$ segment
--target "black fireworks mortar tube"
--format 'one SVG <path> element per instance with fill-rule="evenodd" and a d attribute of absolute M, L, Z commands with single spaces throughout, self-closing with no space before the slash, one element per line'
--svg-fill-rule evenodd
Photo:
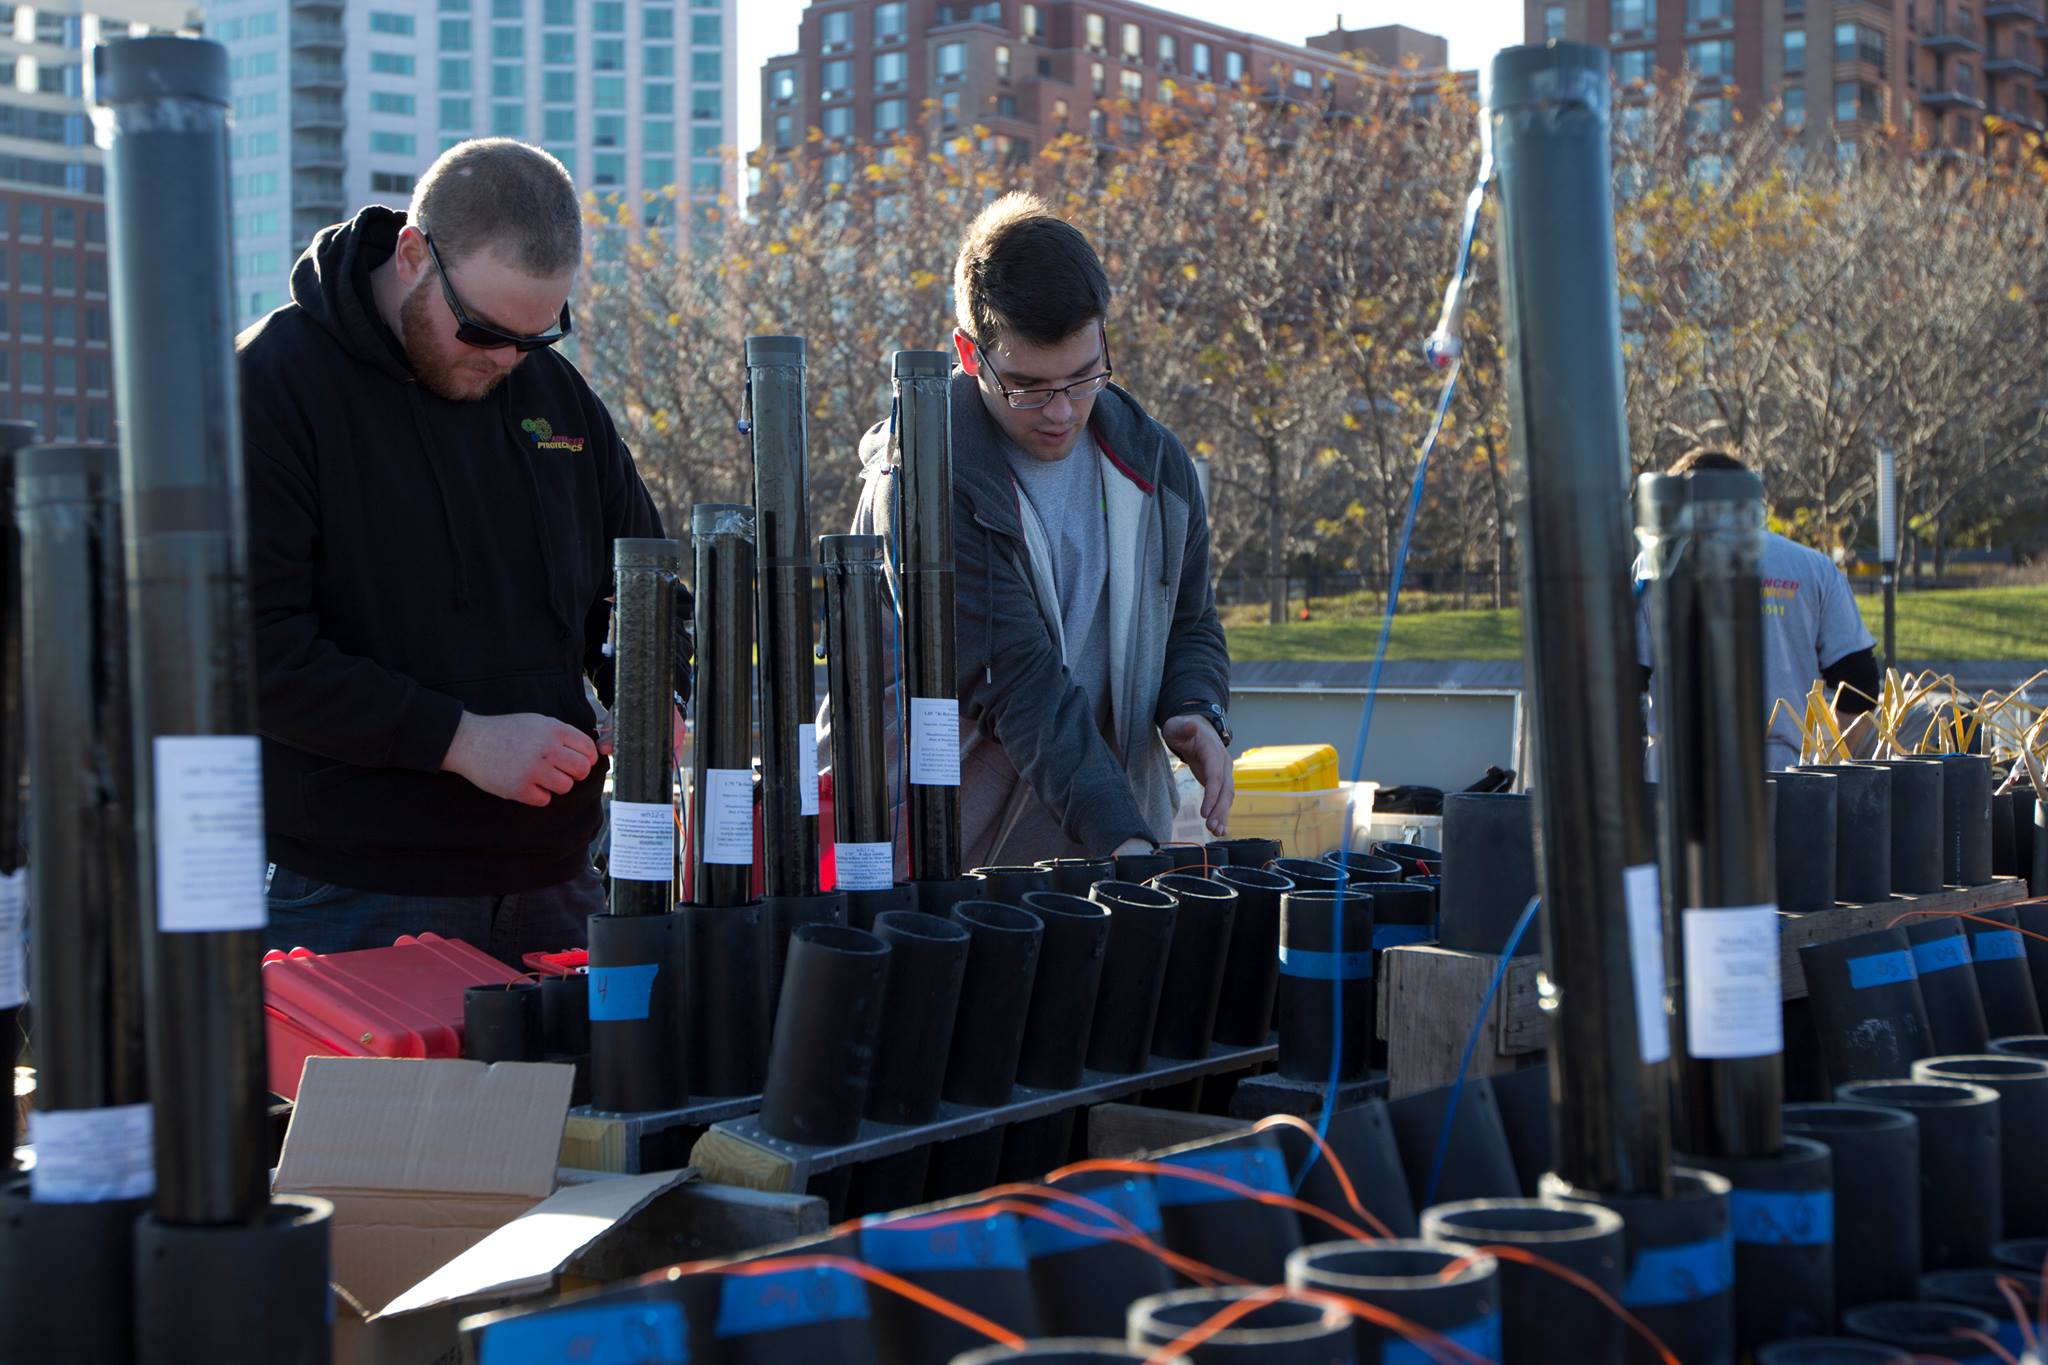
<path fill-rule="evenodd" d="M 1445 796 L 1443 822 L 1444 854 L 1436 866 L 1442 878 L 1439 942 L 1447 948 L 1498 954 L 1536 889 L 1535 856 L 1532 797 L 1517 794 L 1456 793 Z"/>
<path fill-rule="evenodd" d="M 696 723 L 691 786 L 691 901 L 681 912 L 687 924 L 689 1072 L 692 1092 L 710 1097 L 758 1093 L 766 1070 L 770 1029 L 771 953 L 763 906 L 751 900 L 754 806 L 751 745 L 755 636 L 753 509 L 738 504 L 699 504 L 692 510 L 695 568 Z"/>
<path fill-rule="evenodd" d="M 1352 1358 L 1352 1315 L 1323 1303 L 1283 1299 L 1265 1303 L 1231 1320 L 1228 1326 L 1206 1339 L 1200 1358 L 1204 1365 L 1327 1365 Z M 1170 1344 L 1260 1290 L 1248 1286 L 1180 1290 L 1136 1300 L 1127 1309 L 1126 1341 L 1154 1350 Z"/>
<path fill-rule="evenodd" d="M 1023 1086 L 1052 1090 L 1072 1089 L 1080 1084 L 1111 926 L 1110 910 L 1093 900 L 1053 891 L 1027 893 L 1022 907 L 1040 918 L 1044 928 L 1018 1065 L 1017 1080 Z M 1071 1108 L 1009 1126 L 1005 1131 L 999 1176 L 1000 1180 L 1030 1180 L 1067 1162 L 1079 1110 Z"/>
<path fill-rule="evenodd" d="M 1234 865 L 1218 868 L 1213 877 L 1236 891 L 1238 896 L 1224 973 L 1224 979 L 1212 1035 L 1217 1044 L 1235 1048 L 1262 1045 L 1270 1038 L 1279 973 L 1278 956 L 1282 897 L 1296 888 L 1292 880 L 1273 870 Z"/>
<path fill-rule="evenodd" d="M 1114 880 L 1096 883 L 1088 897 L 1110 911 L 1109 932 L 1087 1045 L 1087 1068 L 1120 1075 L 1141 1071 L 1148 1062 L 1178 906 L 1174 897 L 1158 889 Z"/>
<path fill-rule="evenodd" d="M 914 890 L 894 885 L 895 852 L 889 784 L 891 765 L 886 747 L 883 614 L 888 593 L 883 560 L 884 540 L 875 535 L 830 535 L 818 539 L 825 598 L 834 803 L 836 887 L 847 897 L 849 923 L 862 929 L 872 926 L 881 913 L 917 910 Z"/>
<path fill-rule="evenodd" d="M 81 1163 L 43 1160 L 32 1173 L 0 1184 L 0 1280 L 10 1299 L 0 1318 L 0 1358 L 28 1360 L 46 1354 L 58 1340 L 80 1361 L 132 1359 L 133 1244 L 136 1220 L 146 1207 L 151 1177 L 137 914 L 133 766 L 117 451 L 113 446 L 40 446 L 12 457 L 24 586 L 19 657 L 26 667 L 25 754 L 35 808 L 27 883 L 32 916 L 37 1088 L 30 1132 L 39 1152 L 55 1159 L 69 1146 L 99 1154 Z M 100 1300 L 85 1312 L 77 1296 L 87 1285 Z"/>
<path fill-rule="evenodd" d="M 2007 1239 L 2048 1236 L 2048 1184 L 2039 1177 L 2039 1157 L 2048 1146 L 2048 1060 L 2002 1055 L 1939 1056 L 1914 1063 L 1912 1079 L 1963 1082 L 1985 1087 L 1998 1092 L 2003 1234 Z"/>
<path fill-rule="evenodd" d="M 1820 1141 L 1789 1135 L 1778 1152 L 1752 1158 L 1687 1157 L 1729 1179 L 1736 1283 L 1736 1331 L 1738 1350 L 1749 1354 L 1766 1342 L 1830 1331 L 1836 1318 L 1834 1257 L 1836 1244 L 1831 1149 Z"/>
<path fill-rule="evenodd" d="M 1571 1188 L 1611 1195 L 1669 1194 L 1671 1183 L 1662 1037 L 1645 1036 L 1639 1009 L 1626 885 L 1630 871 L 1655 864 L 1655 843 L 1643 780 L 1638 716 L 1635 603 L 1629 590 L 1628 455 L 1612 211 L 1609 59 L 1601 49 L 1563 42 L 1496 54 L 1485 76 L 1485 130 L 1497 162 L 1501 275 L 1520 525 L 1522 586 L 1532 621 L 1523 642 L 1532 695 L 1531 767 L 1545 778 L 1536 795 L 1544 964 L 1555 1002 L 1549 1049 L 1555 1099 L 1555 1171 Z M 1574 355 L 1569 371 L 1554 371 L 1548 357 Z"/>
<path fill-rule="evenodd" d="M 1776 883 L 1779 907 L 1786 913 L 1804 914 L 1836 908 L 1837 783 L 1831 772 L 1789 770 L 1774 773 L 1772 779 L 1777 794 L 1774 814 Z"/>
<path fill-rule="evenodd" d="M 865 1104 L 866 1117 L 888 1124 L 916 1125 L 930 1122 L 937 1114 L 970 947 L 968 930 L 956 921 L 906 910 L 878 914 L 871 931 L 891 948 L 879 1036 L 886 1041 L 876 1056 Z M 852 1179 L 857 1206 L 883 1212 L 918 1202 L 924 1189 L 932 1148 L 923 1146 L 858 1166 Z"/>
<path fill-rule="evenodd" d="M 1009 1101 L 1014 1087 L 1044 934 L 1044 922 L 1030 910 L 993 901 L 979 900 L 956 904 L 951 915 L 972 937 L 942 1091 L 946 1101 L 986 1109 Z M 933 1152 L 928 1198 L 946 1198 L 984 1188 L 996 1180 L 1004 1133 L 999 1127 L 937 1145 Z"/>
<path fill-rule="evenodd" d="M 1277 998 L 1279 1072 L 1290 1080 L 1322 1084 L 1330 1079 L 1334 1059 L 1338 1083 L 1362 1080 L 1368 1073 L 1377 999 L 1373 968 L 1374 899 L 1362 890 L 1290 891 L 1282 896 L 1278 958 L 1279 978 Z M 1341 918 L 1341 950 L 1334 939 Z M 1340 1032 L 1336 1009 L 1340 996 L 1342 1015 Z"/>
<path fill-rule="evenodd" d="M 1891 896 L 1891 770 L 1857 763 L 1838 763 L 1800 766 L 1795 772 L 1829 773 L 1838 778 L 1836 808 L 1836 895 L 1840 901 L 1858 904 L 1878 903 Z"/>
<path fill-rule="evenodd" d="M 770 942 L 770 1012 L 775 1011 L 790 932 L 803 923 L 846 923 L 844 895 L 819 892 L 818 777 L 812 584 L 813 569 L 807 473 L 808 415 L 805 378 L 806 344 L 801 337 L 757 336 L 746 340 L 747 398 L 754 468 L 762 753 L 763 901 Z"/>
<path fill-rule="evenodd" d="M 102 139 L 107 145 L 116 390 L 124 428 L 122 458 L 144 992 L 156 1178 L 152 1211 L 137 1223 L 136 1357 L 170 1365 L 226 1359 L 311 1360 L 327 1354 L 328 1203 L 269 1197 L 267 1186 L 267 1074 L 261 977 L 265 861 L 238 394 L 233 350 L 228 176 L 230 92 L 226 49 L 211 41 L 149 36 L 93 49 Z"/>
<path fill-rule="evenodd" d="M 1679 967 L 1672 984 L 1677 1017 L 1673 1123 L 1675 1144 L 1700 1158 L 1757 1160 L 1774 1156 L 1783 1145 L 1782 1000 L 1771 826 L 1766 814 L 1763 755 L 1754 737 L 1763 731 L 1761 564 L 1764 515 L 1762 481 L 1747 471 L 1703 471 L 1684 475 L 1645 475 L 1637 486 L 1638 536 L 1647 577 L 1662 760 L 1660 787 L 1666 921 L 1679 930 L 1670 955 Z M 1741 1281 L 1745 1292 L 1773 1293 L 1770 1283 Z"/>
<path fill-rule="evenodd" d="M 900 528 L 895 567 L 902 613 L 903 691 L 907 723 L 906 781 L 910 871 L 919 888 L 920 910 L 940 915 L 980 890 L 963 882 L 959 806 L 959 727 L 955 667 L 955 563 L 952 532 L 953 490 L 950 418 L 951 358 L 945 351 L 897 351 L 891 360 L 896 402 Z"/>
<path fill-rule="evenodd" d="M 1785 1106 L 1786 1131 L 1821 1142 L 1830 1149 L 1836 1238 L 1834 1298 L 1838 1309 L 1911 1296 L 1921 1263 L 1920 1128 L 1914 1114 L 1872 1104 L 1814 1103 Z"/>
<path fill-rule="evenodd" d="M 1621 1217 L 1603 1206 L 1575 1201 L 1514 1198 L 1478 1200 L 1438 1205 L 1423 1214 L 1422 1229 L 1426 1242 L 1516 1246 L 1585 1278 L 1616 1299 L 1623 1289 L 1625 1242 Z M 1624 1347 L 1624 1323 L 1590 1295 L 1560 1283 L 1554 1274 L 1511 1257 L 1497 1260 L 1501 1311 L 1500 1333 L 1511 1358 L 1522 1365 L 1619 1365 Z M 1396 1303 L 1382 1305 L 1404 1312 Z"/>
<path fill-rule="evenodd" d="M 1905 929 L 1896 925 L 1821 944 L 1808 944 L 1799 950 L 1823 1072 L 1830 1088 L 1854 1081 L 1895 1079 L 1907 1075 L 1912 1062 L 1936 1053 L 1913 948 Z"/>
<path fill-rule="evenodd" d="M 12 466 L 15 451 L 37 440 L 36 427 L 24 421 L 0 421 L 0 507 L 10 511 L 0 523 L 0 875 L 11 879 L 12 894 L 18 897 L 25 892 L 21 878 L 24 863 L 22 806 L 24 755 L 23 727 L 21 557 L 20 537 L 11 511 L 15 502 Z M 19 941 L 0 945 L 0 968 L 13 977 L 17 985 L 0 999 L 0 1075 L 11 1076 L 19 1054 L 20 1035 L 18 1020 L 26 969 Z M 0 1176 L 12 1174 L 17 1119 L 12 1109 L 0 1122 L 6 1145 L 0 1147 Z M 21 925 L 10 917 L 11 933 L 18 933 Z"/>
<path fill-rule="evenodd" d="M 1183 872 L 1157 877 L 1151 885 L 1175 896 L 1179 908 L 1152 1042 L 1153 1055 L 1178 1059 L 1198 1059 L 1207 1055 L 1219 1006 L 1238 901 L 1236 888 L 1222 881 Z"/>
<path fill-rule="evenodd" d="M 1502 1358 L 1501 1292 L 1498 1259 L 1462 1242 L 1391 1239 L 1364 1246 L 1352 1241 L 1322 1242 L 1300 1248 L 1288 1258 L 1286 1270 L 1289 1288 L 1343 1295 L 1381 1308 L 1437 1333 L 1484 1361 Z M 1392 1329 L 1354 1317 L 1354 1327 L 1360 1358 L 1379 1359 L 1403 1338 Z"/>
<path fill-rule="evenodd" d="M 1989 1263 L 1993 1245 L 2002 1239 L 2003 1187 L 1999 1097 L 1995 1090 L 1972 1083 L 1931 1080 L 1854 1082 L 1837 1088 L 1837 1100 L 1909 1111 L 1919 1122 L 1921 1266 L 1925 1269 L 1967 1268 Z"/>
<path fill-rule="evenodd" d="M 588 919 L 591 1104 L 602 1111 L 641 1112 L 682 1107 L 690 1096 L 686 922 L 675 909 L 676 823 L 673 800 L 675 584 L 680 572 L 681 546 L 673 540 L 622 539 L 614 543 L 613 655 L 615 664 L 613 790 L 609 819 L 610 908 Z"/>

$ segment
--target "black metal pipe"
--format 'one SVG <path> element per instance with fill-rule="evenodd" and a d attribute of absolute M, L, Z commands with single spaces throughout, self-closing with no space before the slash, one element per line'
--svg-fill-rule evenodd
<path fill-rule="evenodd" d="M 1645 800 L 1637 709 L 1634 606 L 1629 590 L 1628 463 L 1609 157 L 1610 63 L 1603 49 L 1561 42 L 1500 52 L 1487 71 L 1484 116 L 1498 166 L 1502 284 L 1508 342 L 1511 425 L 1520 481 L 1521 577 L 1529 619 L 1524 651 L 1533 700 L 1532 766 L 1542 777 L 1536 796 L 1545 969 L 1551 993 L 1556 1172 L 1575 1188 L 1617 1193 L 1668 1193 L 1671 1187 L 1668 1119 L 1662 1070 L 1663 1040 L 1644 1036 L 1638 1024 L 1625 883 L 1627 871 L 1655 864 L 1654 842 Z"/>
<path fill-rule="evenodd" d="M 818 538 L 825 595 L 835 834 L 834 855 L 838 889 L 849 891 L 883 891 L 894 883 L 894 861 L 883 693 L 883 646 L 882 615 L 887 591 L 883 568 L 883 538 L 871 535 L 832 535 Z"/>
<path fill-rule="evenodd" d="M 16 513 L 22 548 L 23 658 L 28 678 L 24 711 L 30 781 L 36 804 L 30 865 L 38 1112 L 98 1111 L 144 1103 L 147 1098 L 136 877 L 133 763 L 117 447 L 51 445 L 23 449 L 15 458 Z"/>
<path fill-rule="evenodd" d="M 1647 580 L 1661 755 L 1660 778 L 1665 919 L 1678 928 L 1673 986 L 1678 1021 L 1672 1116 L 1675 1144 L 1688 1153 L 1724 1161 L 1772 1156 L 1782 1147 L 1783 1037 L 1772 831 L 1766 813 L 1763 754 L 1756 736 L 1764 731 L 1761 577 L 1764 510 L 1762 480 L 1745 471 L 1704 471 L 1685 475 L 1645 475 L 1637 487 L 1638 533 Z"/>
<path fill-rule="evenodd" d="M 265 851 L 249 593 L 242 441 L 232 329 L 228 171 L 229 84 L 225 48 L 210 42 L 152 36 L 94 48 L 96 88 L 111 135 L 107 175 L 117 398 L 123 419 L 122 456 L 145 990 L 156 1163 L 155 1215 L 162 1225 L 255 1225 L 267 1221 L 267 1082 L 261 981 Z"/>
<path fill-rule="evenodd" d="M 708 906 L 738 906 L 750 900 L 753 853 L 753 786 L 751 748 L 751 713 L 755 642 L 753 509 L 742 504 L 696 504 L 692 524 L 695 560 L 695 718 L 690 811 L 691 903 Z"/>
<path fill-rule="evenodd" d="M 659 915 L 675 909 L 675 829 L 673 798 L 675 584 L 680 574 L 681 546 L 675 540 L 626 538 L 614 541 L 614 608 L 612 637 L 615 668 L 614 703 L 613 795 L 609 810 L 610 913 L 618 916 Z"/>
<path fill-rule="evenodd" d="M 762 754 L 764 890 L 767 897 L 814 895 L 818 889 L 818 799 L 816 754 L 811 541 L 807 468 L 806 342 L 799 336 L 755 336 L 745 342 L 755 490 Z"/>
<path fill-rule="evenodd" d="M 909 722 L 907 784 L 910 867 L 914 881 L 947 883 L 960 877 L 958 706 L 954 661 L 955 602 L 950 425 L 950 356 L 944 351 L 898 351 L 892 359 L 897 408 L 895 424 L 900 455 L 901 523 L 896 570 L 901 596 L 906 716 Z"/>
<path fill-rule="evenodd" d="M 13 875 L 23 868 L 25 856 L 24 802 L 25 760 L 23 701 L 21 541 L 12 515 L 0 519 L 0 875 Z M 0 505 L 10 509 L 15 505 L 13 453 L 38 440 L 36 425 L 23 421 L 0 421 Z M 11 1044 L 0 1041 L 0 1061 L 8 1061 L 11 1075 Z"/>

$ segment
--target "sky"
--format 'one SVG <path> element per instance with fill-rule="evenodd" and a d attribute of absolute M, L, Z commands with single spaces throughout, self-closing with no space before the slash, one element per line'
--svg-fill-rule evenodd
<path fill-rule="evenodd" d="M 1447 37 L 1452 65 L 1459 69 L 1480 67 L 1498 48 L 1522 41 L 1522 0 L 1255 0 L 1151 0 L 1161 9 L 1299 44 L 1309 36 L 1331 30 L 1340 14 L 1346 28 L 1367 28 L 1396 22 Z M 799 18 L 808 0 L 739 0 L 739 142 L 743 152 L 751 152 L 760 140 L 760 70 L 767 59 L 793 51 L 797 45 Z"/>

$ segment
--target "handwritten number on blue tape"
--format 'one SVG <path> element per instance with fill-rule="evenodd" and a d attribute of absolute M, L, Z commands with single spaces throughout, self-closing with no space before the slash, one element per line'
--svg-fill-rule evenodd
<path fill-rule="evenodd" d="M 1230 1180 L 1263 1193 L 1288 1193 L 1287 1177 L 1276 1151 L 1260 1147 L 1235 1147 L 1193 1150 L 1162 1158 L 1163 1165 L 1182 1167 Z M 1162 1172 L 1155 1173 L 1158 1204 L 1163 1207 L 1234 1201 L 1244 1198 L 1241 1193 L 1203 1180 L 1181 1178 Z"/>
<path fill-rule="evenodd" d="M 1852 988 L 1861 990 L 1893 985 L 1918 979 L 1913 956 L 1906 951 L 1894 950 L 1850 959 L 1846 964 Z"/>
<path fill-rule="evenodd" d="M 1967 941 L 1964 935 L 1958 933 L 1913 945 L 1913 955 L 1919 975 L 1925 976 L 1938 971 L 1969 965 L 1971 960 Z"/>
<path fill-rule="evenodd" d="M 1456 1328 L 1441 1330 L 1441 1336 L 1485 1361 L 1497 1361 L 1502 1358 L 1501 1319 L 1497 1312 Z M 1426 1339 L 1434 1351 L 1407 1339 L 1390 1339 L 1381 1346 L 1381 1365 L 1434 1365 L 1444 1354 L 1434 1341 Z"/>
<path fill-rule="evenodd" d="M 1021 1270 L 1025 1267 L 1024 1250 L 1015 1214 L 995 1213 L 979 1219 L 932 1223 L 928 1218 L 889 1221 L 870 1219 L 859 1234 L 862 1259 L 876 1268 L 900 1274 L 935 1271 L 992 1270 Z"/>
<path fill-rule="evenodd" d="M 683 1311 L 674 1303 L 631 1301 L 616 1304 L 566 1308 L 532 1313 L 492 1323 L 485 1329 L 479 1348 L 480 1365 L 548 1365 L 570 1360 L 580 1365 L 686 1365 L 689 1360 Z"/>
<path fill-rule="evenodd" d="M 1741 1244 L 1781 1246 L 1820 1246 L 1833 1242 L 1833 1196 L 1831 1191 L 1733 1190 L 1730 1194 L 1731 1221 L 1735 1240 Z"/>
<path fill-rule="evenodd" d="M 1640 1249 L 1620 1300 L 1629 1308 L 1661 1307 L 1700 1301 L 1726 1293 L 1733 1283 L 1733 1241 L 1726 1235 L 1701 1241 L 1673 1246 Z"/>
<path fill-rule="evenodd" d="M 1973 934 L 1972 950 L 1977 961 L 1983 962 L 2019 959 L 2025 957 L 2025 946 L 2020 931 L 2007 929 Z"/>
<path fill-rule="evenodd" d="M 588 969 L 589 1017 L 593 1022 L 623 1022 L 645 1020 L 650 1016 L 651 991 L 658 969 L 658 963 L 628 966 L 592 967 Z"/>
<path fill-rule="evenodd" d="M 1110 1185 L 1070 1192 L 1101 1207 L 1091 1209 L 1064 1199 L 1047 1205 L 1048 1210 L 1068 1222 L 1089 1229 L 1101 1229 L 1098 1236 L 1038 1218 L 1022 1220 L 1021 1236 L 1025 1253 L 1031 1260 L 1115 1242 L 1118 1236 L 1128 1232 L 1127 1223 L 1155 1241 L 1162 1227 L 1158 1200 L 1151 1180 L 1132 1177 Z"/>
<path fill-rule="evenodd" d="M 729 1275 L 723 1280 L 716 1333 L 721 1339 L 784 1330 L 820 1323 L 867 1318 L 868 1308 L 864 1285 L 855 1276 L 831 1266 L 753 1275 Z"/>

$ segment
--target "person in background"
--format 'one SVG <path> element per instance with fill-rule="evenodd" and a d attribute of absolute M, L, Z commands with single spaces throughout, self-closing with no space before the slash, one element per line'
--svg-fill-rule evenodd
<path fill-rule="evenodd" d="M 955 263 L 956 359 L 951 402 L 964 867 L 1145 851 L 1170 836 L 1177 805 L 1167 750 L 1182 758 L 1202 787 L 1202 817 L 1212 834 L 1224 835 L 1234 794 L 1227 719 L 1229 660 L 1210 581 L 1208 520 L 1194 465 L 1179 440 L 1112 379 L 1110 283 L 1087 238 L 1033 196 L 1017 192 L 989 204 L 966 232 Z M 891 517 L 890 433 L 885 422 L 861 441 L 866 480 L 853 530 L 888 535 Z"/>
<path fill-rule="evenodd" d="M 1816 677 L 1826 685 L 1838 723 L 1853 746 L 1867 731 L 1866 715 L 1874 711 L 1881 684 L 1874 641 L 1857 608 L 1853 593 L 1841 569 L 1824 553 L 1765 530 L 1761 565 L 1765 713 L 1770 718 L 1765 767 L 1776 772 L 1801 762 L 1800 718 L 1804 717 L 1807 696 Z M 1709 471 L 1747 472 L 1745 464 L 1720 448 L 1698 447 L 1680 457 L 1667 471 L 1673 475 Z M 1644 691 L 1649 688 L 1650 665 L 1647 616 L 1638 617 Z"/>
<path fill-rule="evenodd" d="M 430 931 L 467 940 L 505 960 L 584 943 L 587 917 L 606 903 L 592 859 L 606 765 L 585 678 L 609 701 L 608 607 L 614 539 L 662 536 L 660 519 L 607 410 L 554 345 L 571 332 L 570 297 L 581 260 L 581 207 L 569 173 L 549 154 L 509 139 L 483 139 L 453 146 L 419 179 L 408 214 L 374 206 L 319 233 L 291 272 L 291 300 L 238 338 L 267 839 L 271 861 L 268 944 L 328 952 L 390 945 L 397 935 Z"/>

